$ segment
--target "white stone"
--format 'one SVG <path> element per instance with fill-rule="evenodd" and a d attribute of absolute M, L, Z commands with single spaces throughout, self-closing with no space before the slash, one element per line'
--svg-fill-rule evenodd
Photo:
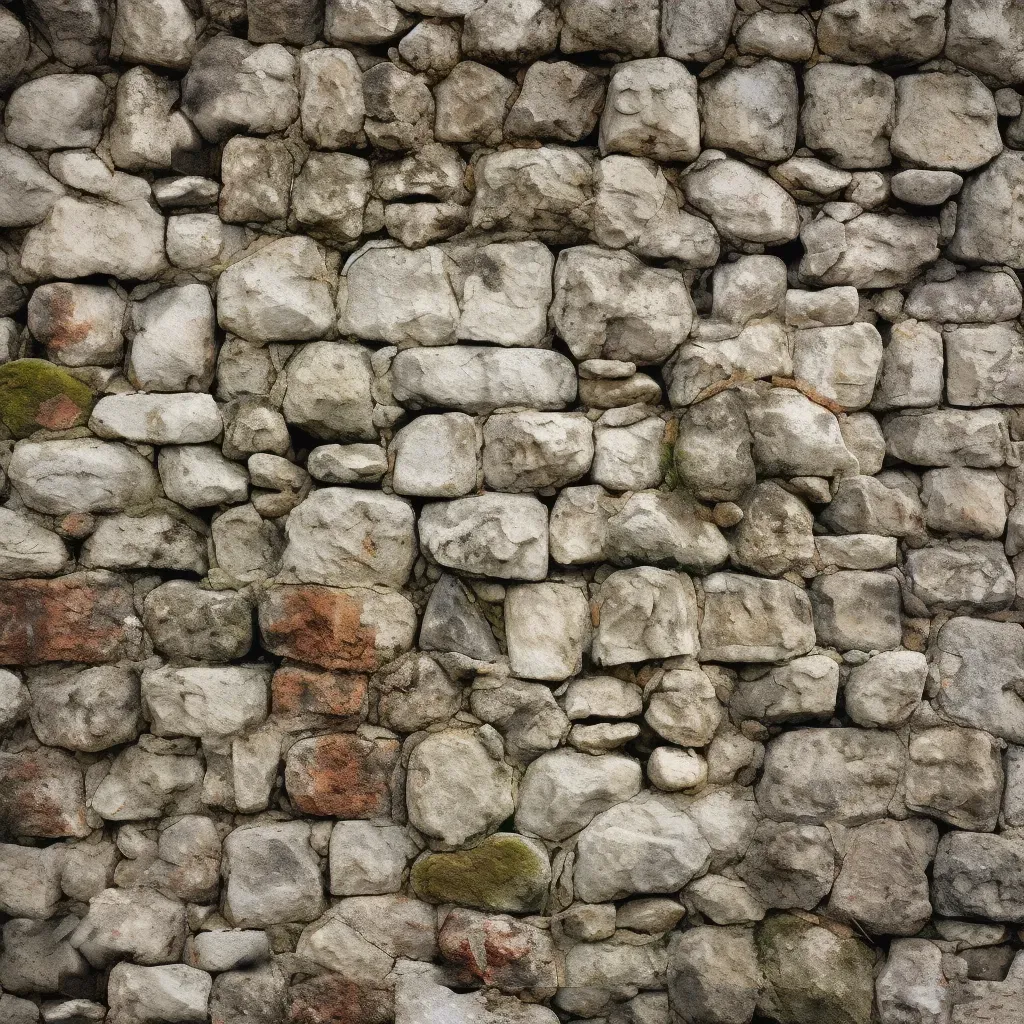
<path fill-rule="evenodd" d="M 220 436 L 223 426 L 220 412 L 212 396 L 204 393 L 150 394 L 105 395 L 94 407 L 90 420 L 90 427 L 99 437 L 155 444 L 192 444 L 213 441 Z"/>
<path fill-rule="evenodd" d="M 590 606 L 585 593 L 575 586 L 556 583 L 521 584 L 507 589 L 504 608 L 506 639 L 508 647 L 510 669 L 516 677 L 549 681 L 561 681 L 581 671 L 583 652 L 589 648 L 591 635 L 591 617 Z"/>

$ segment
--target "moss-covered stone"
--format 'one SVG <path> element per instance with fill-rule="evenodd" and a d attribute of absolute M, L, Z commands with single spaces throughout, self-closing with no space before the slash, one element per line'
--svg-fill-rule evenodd
<path fill-rule="evenodd" d="M 64 430 L 86 423 L 95 398 L 89 387 L 53 363 L 39 359 L 19 359 L 0 366 L 0 420 L 15 437 L 24 438 L 41 429 Z"/>
<path fill-rule="evenodd" d="M 765 987 L 759 1002 L 760 1011 L 780 1024 L 870 1024 L 874 986 L 873 975 L 875 955 L 867 945 L 854 937 L 842 935 L 793 915 L 781 914 L 766 918 L 757 928 L 756 940 L 759 963 L 765 979 Z"/>
<path fill-rule="evenodd" d="M 510 912 L 534 912 L 542 909 L 550 880 L 550 867 L 547 856 L 540 844 L 513 833 L 498 833 L 487 838 L 474 848 L 462 851 L 427 854 L 415 864 L 412 871 L 412 883 L 418 897 L 431 903 L 451 903 L 483 910 Z"/>

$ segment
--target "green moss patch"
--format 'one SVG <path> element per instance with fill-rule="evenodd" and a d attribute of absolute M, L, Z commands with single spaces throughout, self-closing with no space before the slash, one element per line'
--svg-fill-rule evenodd
<path fill-rule="evenodd" d="M 515 834 L 494 834 L 472 849 L 457 852 L 428 854 L 415 864 L 412 871 L 412 881 L 415 892 L 421 899 L 434 903 L 453 903 L 478 909 L 509 912 L 532 912 L 542 909 L 550 879 L 550 870 L 546 857 L 529 841 Z"/>
<path fill-rule="evenodd" d="M 24 438 L 41 429 L 64 430 L 86 423 L 94 401 L 93 392 L 83 383 L 52 363 L 39 359 L 19 359 L 0 366 L 0 420 L 16 438 Z"/>

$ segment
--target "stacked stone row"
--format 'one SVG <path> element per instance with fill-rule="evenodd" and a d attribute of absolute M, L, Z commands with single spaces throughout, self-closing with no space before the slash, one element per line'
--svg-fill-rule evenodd
<path fill-rule="evenodd" d="M 0 1024 L 751 1024 L 1011 1024 L 1024 997 L 1024 500 L 1023 477 L 1024 13 L 1002 0 L 25 0 L 0 15 Z"/>

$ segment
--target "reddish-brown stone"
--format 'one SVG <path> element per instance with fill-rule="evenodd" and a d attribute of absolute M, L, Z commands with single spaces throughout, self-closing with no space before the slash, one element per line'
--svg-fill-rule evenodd
<path fill-rule="evenodd" d="M 390 990 L 356 984 L 336 974 L 323 974 L 293 986 L 290 990 L 288 1024 L 386 1024 L 393 1019 L 393 994 Z"/>
<path fill-rule="evenodd" d="M 368 677 L 364 674 L 338 672 L 298 665 L 287 665 L 277 669 L 272 680 L 272 706 L 274 714 L 330 716 L 334 725 L 356 725 L 365 718 L 368 684 Z"/>
<path fill-rule="evenodd" d="M 56 579 L 28 579 L 0 581 L 0 665 L 19 665 L 63 661 L 96 664 L 117 660 L 128 653 L 128 620 L 135 616 L 132 589 L 127 581 L 109 572 L 83 572 Z"/>
<path fill-rule="evenodd" d="M 285 781 L 288 794 L 298 810 L 304 814 L 335 817 L 343 819 L 368 819 L 389 814 L 391 807 L 391 782 L 398 760 L 400 747 L 397 741 L 388 739 L 368 740 L 352 734 L 324 735 L 300 740 L 291 747 L 287 755 Z"/>
<path fill-rule="evenodd" d="M 17 753 L 0 753 L 0 835 L 48 838 L 80 837 L 90 834 L 85 818 L 84 788 L 82 770 L 71 756 L 59 750 L 46 749 Z"/>
<path fill-rule="evenodd" d="M 317 585 L 292 585 L 272 588 L 260 603 L 259 622 L 265 645 L 273 653 L 327 668 L 351 671 L 372 671 L 379 667 L 379 657 L 376 648 L 376 630 L 361 623 L 363 605 L 359 597 L 345 590 Z"/>

